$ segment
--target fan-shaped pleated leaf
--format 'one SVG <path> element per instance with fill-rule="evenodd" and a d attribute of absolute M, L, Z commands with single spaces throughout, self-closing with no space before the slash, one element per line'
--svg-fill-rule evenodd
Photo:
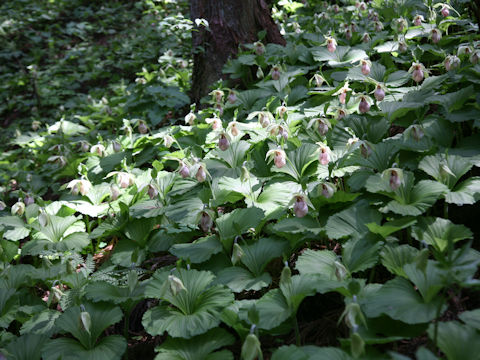
<path fill-rule="evenodd" d="M 442 305 L 443 299 L 439 297 L 428 303 L 424 302 L 420 294 L 416 292 L 411 283 L 405 279 L 398 277 L 387 282 L 376 291 L 372 292 L 363 302 L 363 307 L 364 312 L 367 317 L 377 317 L 383 314 L 387 315 L 393 319 L 402 321 L 408 324 L 416 324 L 428 322 L 436 318 L 438 309 L 442 306 L 444 310 L 446 305 Z"/>
<path fill-rule="evenodd" d="M 439 251 L 444 251 L 448 246 L 451 241 L 452 247 L 454 243 L 464 239 L 472 238 L 473 234 L 468 228 L 462 225 L 456 225 L 447 219 L 427 217 L 428 218 L 420 218 L 417 225 L 413 227 L 412 236 L 419 241 L 424 241 L 428 244 L 434 246 Z"/>
<path fill-rule="evenodd" d="M 230 351 L 224 350 L 217 352 L 215 351 L 225 346 L 230 345 L 235 341 L 234 337 L 225 330 L 221 328 L 215 328 L 201 335 L 196 336 L 190 339 L 172 338 L 167 339 L 163 344 L 155 349 L 159 352 L 155 360 L 210 360 L 214 359 L 223 360 L 233 360 L 233 355 Z"/>
<path fill-rule="evenodd" d="M 173 337 L 180 337 L 189 338 L 203 333 L 219 324 L 220 311 L 233 301 L 233 295 L 229 290 L 219 285 L 213 285 L 214 276 L 211 272 L 192 270 L 185 270 L 181 269 L 173 273 L 182 283 L 185 288 L 174 293 L 166 271 L 155 273 L 145 291 L 146 295 L 164 300 L 160 305 L 146 312 L 142 322 L 146 330 L 152 335 L 160 335 L 166 331 Z"/>
<path fill-rule="evenodd" d="M 356 237 L 360 237 L 368 232 L 367 223 L 380 223 L 382 216 L 378 211 L 369 207 L 368 203 L 362 201 L 356 203 L 348 208 L 329 217 L 325 228 L 328 236 L 333 239 L 338 239 L 349 236 Z"/>
<path fill-rule="evenodd" d="M 187 260 L 193 263 L 201 263 L 208 260 L 213 255 L 219 253 L 222 249 L 222 245 L 217 236 L 213 235 L 211 236 L 205 237 L 198 239 L 191 243 L 181 244 L 176 244 L 171 247 L 169 251 L 174 255 L 185 260 Z"/>

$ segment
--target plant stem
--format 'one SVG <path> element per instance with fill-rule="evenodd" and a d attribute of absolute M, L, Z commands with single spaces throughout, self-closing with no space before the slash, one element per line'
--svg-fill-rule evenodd
<path fill-rule="evenodd" d="M 295 334 L 296 344 L 297 346 L 301 346 L 301 341 L 298 322 L 296 315 L 294 315 L 293 319 L 293 323 Z"/>

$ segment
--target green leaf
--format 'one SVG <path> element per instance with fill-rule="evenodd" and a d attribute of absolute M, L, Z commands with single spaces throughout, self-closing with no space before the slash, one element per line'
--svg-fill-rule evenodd
<path fill-rule="evenodd" d="M 189 339 L 173 338 L 169 338 L 155 349 L 160 352 L 154 360 L 209 360 L 213 359 L 224 360 L 233 360 L 233 356 L 230 351 L 215 352 L 216 350 L 234 343 L 235 338 L 225 330 L 221 328 L 215 328 L 201 335 L 199 335 Z"/>
<path fill-rule="evenodd" d="M 257 208 L 245 208 L 247 209 L 238 208 L 229 213 L 223 215 L 216 219 L 216 223 L 220 238 L 226 249 L 230 249 L 233 238 L 244 233 L 251 228 L 256 228 L 261 223 L 264 218 L 264 210 Z"/>
<path fill-rule="evenodd" d="M 416 224 L 417 220 L 413 217 L 403 217 L 401 218 L 386 222 L 382 225 L 377 224 L 373 223 L 366 224 L 370 232 L 381 235 L 385 239 L 392 234 L 396 232 L 409 227 Z"/>
<path fill-rule="evenodd" d="M 368 228 L 365 224 L 372 223 L 380 223 L 382 217 L 379 212 L 369 207 L 368 203 L 364 201 L 361 201 L 338 213 L 329 217 L 325 227 L 328 237 L 334 239 L 338 239 L 349 236 L 356 237 L 360 237 L 368 232 Z"/>
<path fill-rule="evenodd" d="M 129 239 L 133 241 L 141 247 L 145 247 L 149 235 L 152 231 L 154 226 L 157 222 L 155 218 L 143 218 L 139 219 L 131 219 L 127 224 L 124 229 L 124 233 Z"/>
<path fill-rule="evenodd" d="M 402 321 L 408 324 L 416 324 L 429 322 L 436 318 L 438 309 L 441 305 L 444 310 L 446 305 L 442 305 L 443 299 L 438 297 L 429 303 L 425 303 L 420 295 L 416 292 L 409 281 L 399 277 L 387 282 L 377 290 L 369 294 L 362 302 L 364 312 L 367 317 L 377 317 L 382 314 L 386 314 L 393 319 Z"/>
<path fill-rule="evenodd" d="M 456 321 L 451 321 L 447 322 L 438 322 L 438 332 L 437 339 L 435 339 L 435 328 L 436 324 L 431 324 L 428 329 L 429 338 L 437 341 L 437 345 L 446 356 L 448 360 L 460 360 L 469 359 L 476 360 L 480 359 L 480 342 L 478 342 L 478 334 L 475 330 Z"/>
<path fill-rule="evenodd" d="M 447 219 L 428 217 L 421 217 L 419 220 L 417 225 L 412 228 L 412 236 L 419 241 L 424 241 L 428 244 L 431 245 L 441 252 L 447 249 L 449 242 L 455 243 L 464 239 L 473 238 L 473 233 L 468 228 L 462 225 L 456 225 Z"/>
<path fill-rule="evenodd" d="M 271 169 L 272 172 L 276 172 L 285 173 L 293 177 L 297 182 L 301 182 L 303 178 L 307 173 L 308 166 L 317 160 L 318 146 L 313 144 L 308 143 L 304 143 L 298 148 L 292 151 L 286 151 L 287 160 L 286 165 L 281 168 L 277 168 L 274 164 Z"/>
<path fill-rule="evenodd" d="M 204 210 L 204 204 L 201 199 L 196 197 L 177 202 L 170 205 L 166 208 L 166 214 L 169 219 L 173 222 L 185 225 L 197 226 L 198 214 Z"/>
<path fill-rule="evenodd" d="M 263 272 L 265 268 L 271 260 L 282 255 L 282 254 L 287 248 L 285 241 L 271 238 L 262 238 L 249 245 L 241 246 L 244 253 L 240 260 L 255 276 L 260 276 Z"/>
<path fill-rule="evenodd" d="M 79 306 L 70 307 L 59 317 L 55 323 L 56 326 L 69 333 L 79 340 L 83 347 L 88 350 L 93 349 L 98 338 L 106 328 L 122 320 L 123 314 L 119 307 L 111 307 L 110 305 L 102 304 L 97 304 L 85 303 L 85 309 L 90 315 L 92 325 L 89 333 L 80 325 L 80 315 L 82 311 Z"/>
<path fill-rule="evenodd" d="M 422 214 L 432 206 L 437 200 L 441 196 L 447 191 L 446 186 L 436 181 L 422 180 L 416 184 L 413 188 L 405 187 L 403 190 L 405 195 L 409 195 L 408 199 L 404 199 L 392 200 L 384 207 L 380 209 L 383 212 L 391 211 L 398 214 L 408 216 L 417 216 Z"/>
<path fill-rule="evenodd" d="M 291 281 L 286 283 L 280 283 L 280 288 L 282 293 L 285 298 L 290 309 L 295 313 L 296 313 L 301 303 L 305 297 L 310 296 L 315 294 L 316 285 L 318 282 L 318 277 L 313 275 L 304 275 L 295 275 L 291 277 Z"/>
<path fill-rule="evenodd" d="M 48 342 L 48 336 L 44 335 L 36 334 L 26 334 L 9 343 L 5 348 L 11 356 L 7 359 L 18 360 L 41 360 L 41 350 L 47 340 Z"/>
<path fill-rule="evenodd" d="M 268 273 L 262 273 L 258 275 L 255 275 L 248 270 L 241 267 L 228 267 L 222 269 L 217 275 L 216 283 L 223 284 L 229 287 L 232 291 L 237 293 L 241 292 L 245 290 L 250 291 L 250 290 L 257 291 L 263 288 L 269 286 L 272 280 L 271 277 Z"/>
<path fill-rule="evenodd" d="M 440 270 L 434 262 L 428 259 L 427 265 L 425 269 L 420 269 L 417 263 L 411 263 L 404 265 L 404 271 L 407 276 L 416 286 L 423 298 L 427 303 L 432 301 L 444 285 L 444 280 L 446 275 L 445 271 Z"/>
<path fill-rule="evenodd" d="M 352 273 L 365 270 L 375 266 L 378 260 L 380 248 L 382 247 L 382 243 L 371 237 L 365 237 L 361 239 L 357 238 L 355 239 L 351 239 L 344 244 L 342 248 L 342 259 L 349 272 Z"/>
<path fill-rule="evenodd" d="M 329 66 L 333 67 L 337 67 L 357 62 L 362 59 L 368 58 L 368 56 L 364 50 L 358 49 L 354 49 L 347 46 L 337 46 L 337 50 L 333 53 L 329 52 L 326 47 L 320 47 L 312 49 L 312 54 L 315 60 L 319 62 L 327 61 Z"/>
<path fill-rule="evenodd" d="M 20 330 L 20 334 L 24 335 L 27 334 L 34 334 L 45 335 L 48 337 L 58 332 L 58 328 L 54 325 L 57 318 L 61 315 L 61 312 L 54 310 L 46 309 L 41 312 L 35 315 L 23 324 Z"/>
<path fill-rule="evenodd" d="M 301 186 L 294 182 L 284 181 L 286 182 L 279 182 L 265 185 L 263 191 L 252 205 L 261 209 L 265 212 L 265 216 L 270 218 L 283 211 L 286 209 L 294 195 L 294 194 L 300 192 Z M 250 202 L 246 202 L 250 205 Z"/>
<path fill-rule="evenodd" d="M 192 263 L 201 263 L 206 261 L 211 258 L 211 256 L 218 253 L 222 251 L 222 245 L 217 236 L 215 234 L 210 236 L 204 237 L 196 240 L 192 243 L 180 244 L 176 244 L 171 247 L 169 251 L 171 253 L 179 258 L 190 261 Z"/>
<path fill-rule="evenodd" d="M 270 330 L 278 326 L 290 317 L 292 314 L 287 302 L 280 289 L 273 289 L 264 294 L 260 299 L 256 301 L 255 305 L 260 317 L 259 323 L 257 324 L 260 329 Z"/>
<path fill-rule="evenodd" d="M 90 349 L 86 349 L 79 343 L 73 339 L 65 338 L 60 338 L 52 340 L 43 347 L 42 355 L 44 360 L 58 360 L 59 356 L 63 359 L 103 360 L 103 359 L 120 360 L 127 347 L 127 343 L 124 337 L 117 335 L 113 335 L 104 338 L 99 341 L 96 346 Z"/>
<path fill-rule="evenodd" d="M 474 309 L 476 310 L 469 311 L 465 311 L 460 314 L 459 315 L 460 320 L 461 320 L 469 326 L 474 328 L 478 330 L 480 330 L 480 309 Z"/>
<path fill-rule="evenodd" d="M 448 93 L 444 95 L 437 95 L 430 98 L 431 102 L 440 104 L 444 107 L 446 111 L 451 112 L 460 109 L 463 105 L 469 98 L 473 97 L 474 91 L 473 85 L 461 89 L 457 91 L 452 93 Z"/>
<path fill-rule="evenodd" d="M 207 158 L 214 157 L 222 160 L 232 169 L 236 168 L 241 167 L 243 163 L 246 159 L 245 156 L 251 145 L 245 141 L 241 140 L 237 142 L 232 142 L 228 149 L 225 151 L 219 150 L 221 149 L 216 149 L 210 152 Z"/>
<path fill-rule="evenodd" d="M 306 249 L 299 257 L 296 263 L 296 268 L 302 275 L 307 274 L 317 275 L 322 278 L 329 280 L 335 280 L 335 268 L 334 263 L 337 259 L 337 256 L 334 252 L 326 250 L 317 251 Z"/>
<path fill-rule="evenodd" d="M 461 177 L 469 171 L 473 166 L 469 159 L 455 155 L 435 154 L 437 155 L 426 156 L 421 160 L 418 166 L 419 168 L 431 176 L 436 180 L 448 186 L 448 188 L 452 190 L 455 185 Z"/>
<path fill-rule="evenodd" d="M 180 269 L 172 273 L 183 283 L 185 289 L 173 294 L 168 278 L 169 272 L 164 271 L 156 272 L 147 286 L 145 293 L 146 296 L 165 300 L 159 305 L 149 310 L 144 314 L 142 323 L 148 333 L 155 336 L 160 335 L 167 331 L 170 336 L 188 338 L 204 333 L 212 328 L 217 327 L 220 321 L 220 312 L 234 300 L 231 292 L 222 286 L 213 284 L 214 277 L 211 272 Z"/>
<path fill-rule="evenodd" d="M 338 348 L 330 347 L 304 346 L 300 347 L 293 345 L 283 345 L 274 352 L 272 356 L 271 360 L 352 360 L 353 358 L 342 350 Z"/>
<path fill-rule="evenodd" d="M 480 177 L 472 177 L 458 184 L 450 191 L 445 195 L 445 201 L 448 203 L 452 203 L 458 205 L 475 204 L 480 198 Z"/>
<path fill-rule="evenodd" d="M 396 245 L 394 246 L 390 245 L 386 245 L 382 250 L 380 254 L 382 264 L 393 274 L 408 278 L 403 268 L 405 265 L 413 262 L 418 254 L 419 251 L 415 248 L 408 245 Z"/>
<path fill-rule="evenodd" d="M 95 302 L 102 301 L 115 304 L 121 304 L 129 302 L 135 302 L 144 298 L 144 293 L 146 285 L 146 282 L 139 282 L 131 292 L 128 286 L 120 286 L 111 284 L 105 281 L 95 281 L 88 284 L 85 289 L 85 296 L 89 299 Z"/>
<path fill-rule="evenodd" d="M 30 230 L 21 218 L 17 216 L 4 216 L 0 218 L 0 232 L 3 225 L 4 231 L 3 238 L 7 240 L 15 241 L 22 240 L 30 234 Z"/>

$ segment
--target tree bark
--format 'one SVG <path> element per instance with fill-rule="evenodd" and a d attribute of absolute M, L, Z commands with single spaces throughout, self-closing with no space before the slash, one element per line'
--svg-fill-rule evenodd
<path fill-rule="evenodd" d="M 190 0 L 190 10 L 192 22 L 196 19 L 206 19 L 209 24 L 209 30 L 203 26 L 197 27 L 193 34 L 193 55 L 194 63 L 192 79 L 191 100 L 198 104 L 203 96 L 208 94 L 210 85 L 222 77 L 222 69 L 227 60 L 237 53 L 239 44 L 252 43 L 258 40 L 257 33 L 265 29 L 267 35 L 263 41 L 285 45 L 285 42 L 270 14 L 270 10 L 265 0 Z"/>

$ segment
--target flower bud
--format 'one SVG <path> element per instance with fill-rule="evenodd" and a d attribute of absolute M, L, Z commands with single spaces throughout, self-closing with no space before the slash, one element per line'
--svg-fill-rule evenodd
<path fill-rule="evenodd" d="M 280 72 L 280 68 L 278 66 L 274 66 L 272 69 L 271 74 L 273 80 L 279 80 L 280 78 L 281 73 Z"/>
<path fill-rule="evenodd" d="M 335 191 L 335 187 L 333 184 L 329 183 L 325 183 L 321 185 L 322 190 L 321 194 L 326 198 L 330 198 L 334 195 Z"/>
<path fill-rule="evenodd" d="M 39 224 L 43 227 L 47 226 L 49 222 L 49 217 L 47 213 L 46 213 L 44 209 L 41 209 L 39 214 L 38 216 L 38 220 Z"/>
<path fill-rule="evenodd" d="M 339 96 L 339 101 L 341 104 L 345 104 L 346 100 L 347 92 L 347 90 L 344 90 Z"/>
<path fill-rule="evenodd" d="M 138 126 L 138 130 L 140 134 L 144 134 L 148 133 L 148 128 L 145 122 L 144 121 L 140 121 Z"/>
<path fill-rule="evenodd" d="M 193 125 L 196 118 L 195 114 L 192 112 L 191 112 L 187 114 L 184 119 L 186 125 L 192 126 Z"/>
<path fill-rule="evenodd" d="M 335 275 L 338 281 L 343 281 L 346 277 L 348 273 L 348 272 L 344 265 L 342 264 L 338 261 L 334 261 L 335 273 Z"/>
<path fill-rule="evenodd" d="M 275 165 L 277 168 L 281 168 L 286 165 L 286 155 L 284 151 L 282 150 L 276 150 L 275 152 L 274 161 Z"/>
<path fill-rule="evenodd" d="M 203 182 L 206 180 L 206 173 L 204 168 L 202 164 L 198 169 L 195 176 L 198 182 L 202 183 Z"/>
<path fill-rule="evenodd" d="M 11 214 L 14 215 L 22 216 L 24 214 L 25 210 L 25 204 L 21 201 L 16 202 L 11 208 Z"/>
<path fill-rule="evenodd" d="M 218 143 L 218 148 L 219 146 L 220 150 L 225 151 L 229 148 L 230 144 L 230 143 L 225 134 L 221 134 Z"/>
<path fill-rule="evenodd" d="M 335 52 L 337 46 L 337 42 L 336 41 L 334 38 L 327 38 L 327 50 L 332 53 Z"/>
<path fill-rule="evenodd" d="M 244 254 L 244 252 L 240 246 L 236 241 L 233 246 L 231 261 L 234 266 L 239 262 L 241 258 Z"/>
<path fill-rule="evenodd" d="M 449 10 L 447 6 L 443 6 L 441 10 L 441 13 L 443 17 L 445 17 L 449 16 Z"/>
<path fill-rule="evenodd" d="M 200 228 L 206 233 L 209 232 L 213 224 L 213 220 L 212 219 L 208 213 L 204 211 L 205 212 L 202 212 L 199 224 Z"/>
<path fill-rule="evenodd" d="M 169 275 L 168 277 L 168 281 L 170 285 L 170 289 L 173 295 L 175 296 L 182 291 L 187 291 L 182 281 L 177 277 L 173 275 Z"/>
<path fill-rule="evenodd" d="M 117 175 L 117 181 L 118 185 L 122 188 L 126 188 L 133 185 L 134 183 L 134 176 L 126 172 L 118 172 Z"/>
<path fill-rule="evenodd" d="M 398 44 L 398 50 L 401 54 L 402 53 L 406 51 L 407 51 L 408 47 L 406 43 L 404 41 L 400 41 Z"/>
<path fill-rule="evenodd" d="M 170 148 L 174 141 L 173 137 L 169 135 L 165 135 L 163 139 L 164 143 L 164 145 L 166 148 Z"/>
<path fill-rule="evenodd" d="M 121 151 L 122 150 L 122 146 L 119 142 L 115 141 L 112 142 L 112 147 L 114 151 L 115 152 L 117 153 Z"/>
<path fill-rule="evenodd" d="M 323 84 L 325 80 L 321 75 L 317 74 L 316 73 L 313 77 L 313 79 L 315 83 L 316 87 L 321 87 Z"/>
<path fill-rule="evenodd" d="M 352 36 L 352 33 L 350 29 L 346 29 L 345 34 L 346 41 L 347 40 L 351 40 Z"/>
<path fill-rule="evenodd" d="M 329 148 L 326 146 L 321 146 L 319 156 L 319 161 L 321 165 L 328 165 L 329 161 L 330 163 Z"/>
<path fill-rule="evenodd" d="M 88 312 L 84 311 L 82 311 L 80 315 L 81 323 L 85 331 L 90 334 L 92 324 L 90 315 Z"/>
<path fill-rule="evenodd" d="M 101 157 L 103 157 L 105 154 L 105 149 L 104 145 L 100 144 L 95 144 L 97 145 L 92 146 L 90 150 L 91 153 L 96 154 Z"/>
<path fill-rule="evenodd" d="M 476 64 L 479 62 L 480 56 L 480 50 L 477 50 L 473 52 L 470 57 L 470 62 L 475 65 Z"/>
<path fill-rule="evenodd" d="M 383 29 L 383 24 L 381 22 L 377 21 L 375 23 L 375 31 L 377 32 L 381 32 Z"/>
<path fill-rule="evenodd" d="M 281 118 L 285 117 L 284 116 L 287 112 L 287 107 L 283 105 L 278 107 L 277 107 L 276 111 L 277 115 Z"/>
<path fill-rule="evenodd" d="M 326 135 L 329 129 L 329 127 L 328 122 L 323 119 L 318 119 L 318 130 L 321 135 L 324 136 Z"/>
<path fill-rule="evenodd" d="M 450 71 L 455 69 L 459 67 L 460 63 L 460 59 L 457 56 L 453 55 L 448 55 L 450 56 L 447 56 L 444 62 L 444 65 L 447 71 Z"/>
<path fill-rule="evenodd" d="M 239 135 L 239 131 L 237 127 L 237 122 L 234 121 L 230 123 L 230 130 L 231 134 L 235 137 Z"/>
<path fill-rule="evenodd" d="M 92 185 L 89 180 L 82 179 L 80 180 L 73 180 L 68 183 L 67 188 L 71 189 L 71 193 L 74 195 L 78 195 L 79 193 L 83 196 L 87 194 L 90 190 L 92 186 Z"/>
<path fill-rule="evenodd" d="M 23 202 L 24 202 L 26 206 L 30 205 L 34 203 L 34 197 L 32 195 L 28 194 L 26 194 L 23 200 Z"/>
<path fill-rule="evenodd" d="M 362 41 L 365 43 L 368 43 L 371 39 L 369 34 L 368 33 L 364 33 L 362 37 Z"/>
<path fill-rule="evenodd" d="M 377 87 L 374 93 L 374 96 L 377 101 L 382 101 L 385 97 L 385 92 L 382 87 L 381 85 L 377 85 Z"/>
<path fill-rule="evenodd" d="M 243 165 L 241 169 L 241 175 L 240 177 L 242 182 L 243 182 L 247 181 L 250 177 L 250 175 L 249 171 L 245 165 Z"/>
<path fill-rule="evenodd" d="M 365 142 L 360 145 L 360 149 L 362 157 L 367 158 L 371 155 L 372 151 L 371 147 Z"/>
<path fill-rule="evenodd" d="M 222 128 L 223 126 L 221 120 L 217 117 L 213 117 L 215 118 L 209 118 L 205 119 L 205 121 L 207 124 L 211 124 L 213 130 L 217 130 Z"/>
<path fill-rule="evenodd" d="M 33 131 L 37 131 L 40 128 L 41 124 L 39 121 L 35 120 L 34 122 L 33 120 L 31 127 Z"/>
<path fill-rule="evenodd" d="M 402 182 L 400 177 L 397 171 L 392 169 L 390 172 L 389 184 L 390 186 L 393 191 L 397 190 L 400 186 Z"/>
<path fill-rule="evenodd" d="M 120 194 L 120 191 L 117 185 L 113 184 L 110 188 L 111 195 L 110 193 L 111 199 L 113 201 L 117 200 Z"/>
<path fill-rule="evenodd" d="M 308 212 L 308 206 L 303 196 L 296 196 L 295 199 L 295 201 L 293 209 L 296 217 L 301 218 L 305 216 Z"/>
<path fill-rule="evenodd" d="M 281 124 L 278 128 L 278 135 L 282 136 L 285 139 L 283 140 L 287 140 L 288 138 L 288 132 L 285 127 L 284 128 Z"/>
<path fill-rule="evenodd" d="M 361 336 L 357 333 L 356 332 L 351 335 L 351 352 L 354 358 L 358 358 L 364 353 L 365 349 L 365 343 Z"/>
<path fill-rule="evenodd" d="M 263 55 L 265 51 L 265 49 L 264 45 L 260 42 L 255 42 L 254 45 L 254 47 L 256 55 Z"/>
<path fill-rule="evenodd" d="M 439 42 L 442 37 L 442 34 L 440 30 L 438 29 L 432 29 L 431 34 L 432 42 L 435 43 L 435 44 Z"/>
<path fill-rule="evenodd" d="M 229 103 L 233 104 L 237 101 L 237 97 L 235 93 L 232 91 L 231 90 L 227 98 L 227 99 Z"/>
<path fill-rule="evenodd" d="M 415 125 L 413 126 L 412 126 L 410 134 L 413 138 L 414 140 L 418 142 L 419 141 L 423 138 L 424 134 L 422 128 L 416 125 Z"/>
<path fill-rule="evenodd" d="M 82 152 L 89 152 L 90 148 L 90 147 L 89 143 L 85 141 L 81 141 L 80 144 L 80 148 Z"/>
<path fill-rule="evenodd" d="M 153 185 L 149 184 L 148 187 L 147 193 L 151 200 L 155 199 L 158 195 L 158 191 Z"/>
<path fill-rule="evenodd" d="M 186 178 L 190 176 L 190 171 L 186 164 L 184 162 L 180 162 L 179 170 L 179 174 L 180 174 L 182 178 Z"/>
<path fill-rule="evenodd" d="M 420 26 L 422 25 L 422 21 L 424 21 L 424 17 L 421 15 L 416 15 L 413 21 L 413 24 L 416 26 Z"/>
<path fill-rule="evenodd" d="M 261 354 L 261 346 L 260 342 L 256 336 L 256 335 L 251 333 L 246 337 L 245 341 L 242 346 L 241 353 L 241 359 L 244 360 L 253 360 L 258 359 L 260 354 Z"/>
<path fill-rule="evenodd" d="M 360 113 L 365 113 L 369 111 L 370 109 L 370 105 L 366 99 L 365 97 L 362 97 L 360 102 L 359 105 L 359 109 Z"/>
<path fill-rule="evenodd" d="M 368 61 L 364 60 L 362 60 L 362 64 L 361 69 L 362 74 L 366 76 L 370 74 L 371 69 L 369 64 Z"/>

